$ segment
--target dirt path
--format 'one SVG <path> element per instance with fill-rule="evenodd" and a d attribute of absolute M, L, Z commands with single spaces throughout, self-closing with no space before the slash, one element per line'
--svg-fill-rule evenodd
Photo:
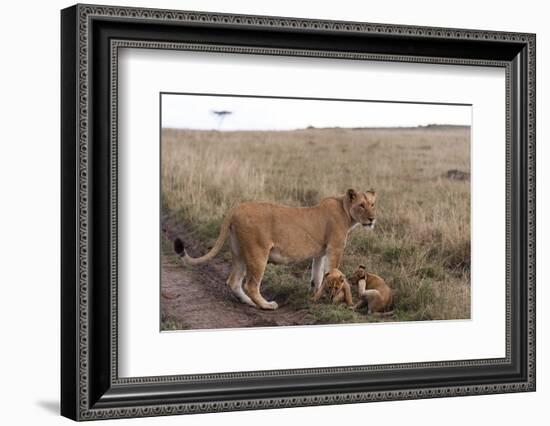
<path fill-rule="evenodd" d="M 313 320 L 309 317 L 306 310 L 297 311 L 281 304 L 278 299 L 279 309 L 275 311 L 264 311 L 242 304 L 235 298 L 225 282 L 228 275 L 230 264 L 219 257 L 214 259 L 206 264 L 190 267 L 175 263 L 170 256 L 161 256 L 161 313 L 163 318 L 168 318 L 188 329 L 205 329 L 245 327 L 283 326 L 311 324 Z M 165 237 L 170 241 L 179 236 L 184 242 L 188 253 L 193 256 L 204 254 L 208 248 L 201 245 L 194 236 L 190 228 L 177 223 L 167 214 L 163 214 L 162 221 L 162 231 Z M 265 297 L 271 301 L 270 295 L 265 292 Z"/>

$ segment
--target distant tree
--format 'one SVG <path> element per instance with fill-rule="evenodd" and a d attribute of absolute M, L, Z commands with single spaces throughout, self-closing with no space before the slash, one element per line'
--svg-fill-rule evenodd
<path fill-rule="evenodd" d="M 224 110 L 212 110 L 211 112 L 217 116 L 218 122 L 218 130 L 220 130 L 222 124 L 226 116 L 227 116 L 232 114 L 232 111 Z"/>

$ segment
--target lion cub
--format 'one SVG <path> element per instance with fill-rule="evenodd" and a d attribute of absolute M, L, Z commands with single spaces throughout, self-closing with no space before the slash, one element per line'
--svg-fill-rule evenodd
<path fill-rule="evenodd" d="M 385 282 L 382 278 L 377 275 L 366 272 L 365 265 L 359 265 L 357 269 L 354 273 L 351 279 L 352 283 L 358 286 L 358 294 L 360 299 L 353 309 L 359 309 L 367 305 L 369 314 L 388 315 L 393 314 L 393 310 L 388 310 L 392 307 L 394 299 L 394 292 Z"/>
<path fill-rule="evenodd" d="M 344 301 L 348 306 L 352 306 L 353 303 L 350 284 L 349 284 L 344 275 L 339 269 L 334 268 L 327 272 L 324 277 L 320 287 L 315 293 L 313 297 L 313 301 L 318 301 L 323 295 L 327 295 L 330 302 L 337 304 Z"/>

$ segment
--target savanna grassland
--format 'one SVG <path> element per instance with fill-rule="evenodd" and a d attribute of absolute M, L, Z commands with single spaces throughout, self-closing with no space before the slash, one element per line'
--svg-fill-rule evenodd
<path fill-rule="evenodd" d="M 248 200 L 276 202 L 294 206 L 313 206 L 323 197 L 343 194 L 348 188 L 377 190 L 377 224 L 373 231 L 355 229 L 350 233 L 341 267 L 344 274 L 351 274 L 359 264 L 366 264 L 367 270 L 382 276 L 397 293 L 394 315 L 383 321 L 465 319 L 470 316 L 470 128 L 455 126 L 429 126 L 415 128 L 307 129 L 291 131 L 203 131 L 162 129 L 162 204 L 165 211 L 192 230 L 193 234 L 204 246 L 203 254 L 213 245 L 224 216 L 233 205 Z M 310 262 L 291 265 L 268 265 L 262 285 L 262 292 L 279 300 L 283 299 L 292 309 L 305 310 L 311 323 L 327 323 L 377 321 L 382 320 L 339 306 L 311 302 L 309 292 L 310 266 Z M 162 257 L 174 262 L 170 242 L 165 238 Z M 229 264 L 230 254 L 227 245 L 219 257 Z"/>

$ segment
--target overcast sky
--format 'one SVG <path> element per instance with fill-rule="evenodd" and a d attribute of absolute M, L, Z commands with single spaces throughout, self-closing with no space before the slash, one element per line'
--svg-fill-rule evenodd
<path fill-rule="evenodd" d="M 162 94 L 162 128 L 180 128 L 204 130 L 289 130 L 305 128 L 309 126 L 318 127 L 415 127 L 421 125 L 436 124 L 471 125 L 471 106 L 368 102 L 259 98 Z M 231 111 L 222 120 L 214 111 Z"/>

